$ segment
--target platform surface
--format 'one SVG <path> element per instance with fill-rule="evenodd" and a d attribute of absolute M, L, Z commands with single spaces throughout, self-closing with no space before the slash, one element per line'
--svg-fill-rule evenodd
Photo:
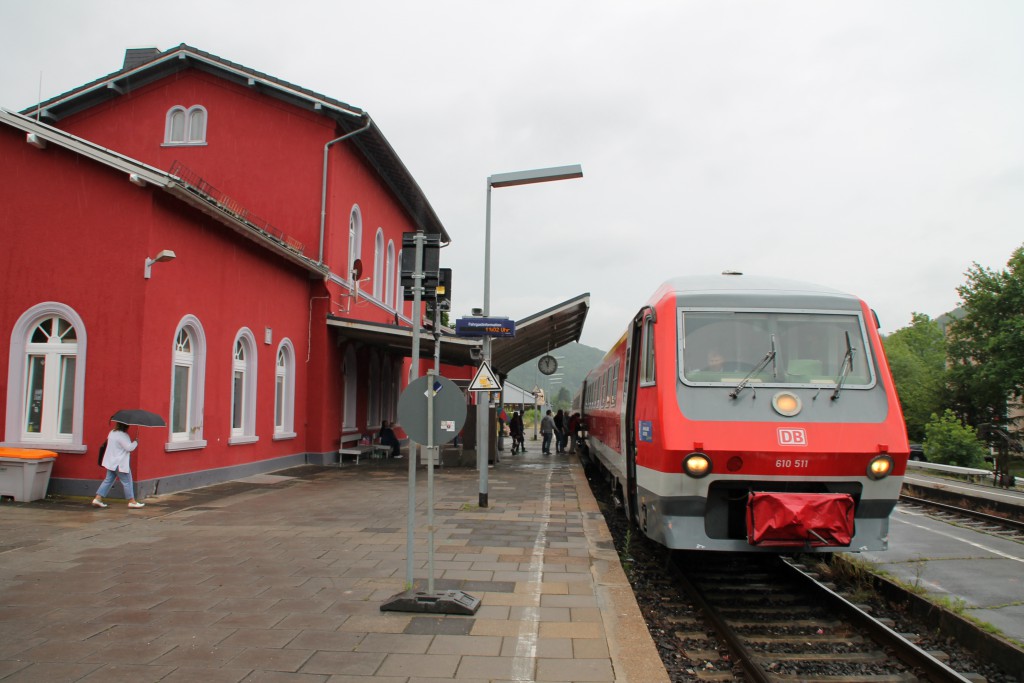
<path fill-rule="evenodd" d="M 996 627 L 1002 634 L 1020 643 L 1024 641 L 1024 543 L 1000 537 L 977 527 L 948 524 L 910 506 L 898 505 L 890 520 L 889 547 L 888 551 L 859 553 L 858 557 L 887 572 L 907 585 L 915 587 L 931 597 L 961 606 L 964 613 L 983 623 Z M 933 488 L 1024 508 L 1024 491 L 958 481 L 937 477 L 918 471 L 908 472 L 906 481 L 920 487 Z"/>
<path fill-rule="evenodd" d="M 537 452 L 508 457 L 489 470 L 488 508 L 479 508 L 479 475 L 473 467 L 435 470 L 435 591 L 460 590 L 481 600 L 473 616 L 380 612 L 380 605 L 406 588 L 408 486 L 406 460 L 368 461 L 339 468 L 303 467 L 198 490 L 148 498 L 144 509 L 130 510 L 118 499 L 102 511 L 80 498 L 0 504 L 0 679 L 5 681 L 260 682 L 412 683 L 514 681 L 659 683 L 668 680 L 583 473 L 574 456 L 542 456 Z M 414 589 L 427 590 L 427 475 L 417 470 Z"/>

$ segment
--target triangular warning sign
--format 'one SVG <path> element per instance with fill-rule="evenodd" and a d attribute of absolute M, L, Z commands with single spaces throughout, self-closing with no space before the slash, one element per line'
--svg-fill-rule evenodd
<path fill-rule="evenodd" d="M 502 387 L 486 362 L 480 365 L 468 389 L 470 391 L 500 391 Z"/>

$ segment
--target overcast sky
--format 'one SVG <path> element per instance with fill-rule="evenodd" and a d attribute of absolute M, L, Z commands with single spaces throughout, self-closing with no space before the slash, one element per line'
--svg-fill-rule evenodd
<path fill-rule="evenodd" d="M 137 0 L 0 1 L 0 106 L 19 110 L 121 68 L 126 47 L 170 48 L 182 42 L 367 110 L 418 181 L 454 241 L 442 254 L 442 265 L 453 268 L 454 318 L 482 305 L 486 177 L 496 173 L 580 163 L 584 179 L 493 190 L 491 313 L 518 319 L 587 291 L 592 305 L 581 342 L 607 350 L 661 281 L 678 275 L 733 270 L 816 282 L 861 296 L 878 312 L 884 333 L 906 326 L 915 310 L 936 317 L 958 305 L 957 289 L 972 263 L 1001 270 L 1024 237 L 1024 1 L 796 2 L 600 0 L 518 2 L 397 0 L 141 2 Z"/>

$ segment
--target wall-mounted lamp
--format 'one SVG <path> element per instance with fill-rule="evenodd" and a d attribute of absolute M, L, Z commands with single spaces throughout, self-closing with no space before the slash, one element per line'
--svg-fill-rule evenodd
<path fill-rule="evenodd" d="M 145 263 L 144 278 L 148 280 L 151 276 L 151 268 L 154 263 L 163 262 L 173 260 L 176 256 L 175 252 L 171 250 L 162 250 L 157 254 L 155 258 L 146 258 Z"/>
<path fill-rule="evenodd" d="M 26 142 L 31 145 L 37 148 L 42 149 L 46 148 L 46 141 L 37 134 L 33 133 L 26 133 Z"/>

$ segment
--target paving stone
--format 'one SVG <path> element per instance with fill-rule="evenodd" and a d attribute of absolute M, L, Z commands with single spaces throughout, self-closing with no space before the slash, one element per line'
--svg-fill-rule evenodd
<path fill-rule="evenodd" d="M 339 469 L 302 465 L 279 474 L 148 499 L 145 514 L 117 517 L 96 514 L 84 501 L 53 499 L 4 507 L 0 535 L 7 549 L 0 570 L 0 677 L 7 681 L 138 681 L 226 683 L 404 683 L 540 681 L 611 681 L 617 671 L 627 680 L 661 683 L 668 681 L 643 623 L 579 465 L 565 458 L 524 455 L 493 469 L 490 508 L 478 509 L 477 474 L 468 468 L 446 468 L 435 481 L 434 589 L 462 591 L 481 601 L 475 616 L 380 612 L 380 604 L 406 589 L 406 470 L 383 463 Z M 425 497 L 418 497 L 413 586 L 426 591 L 429 548 L 425 532 Z M 608 647 L 621 639 L 628 647 Z"/>

